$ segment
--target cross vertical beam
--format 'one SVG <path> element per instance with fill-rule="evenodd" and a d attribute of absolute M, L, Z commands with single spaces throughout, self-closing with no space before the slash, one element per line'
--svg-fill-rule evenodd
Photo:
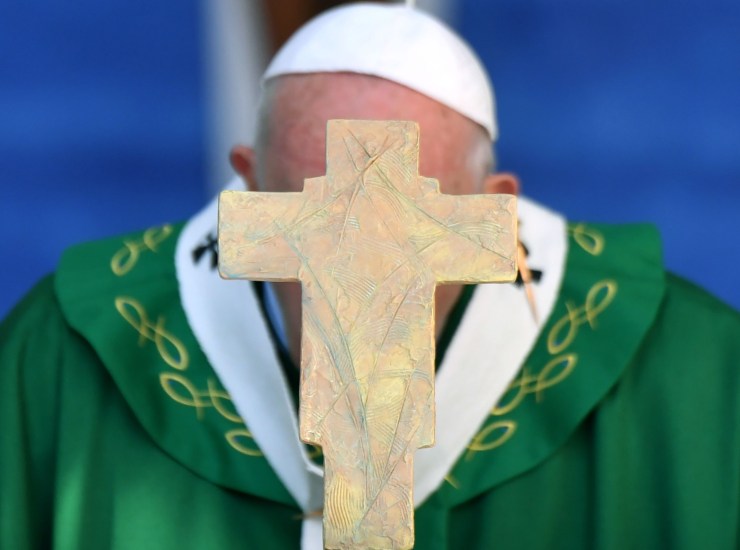
<path fill-rule="evenodd" d="M 434 444 L 434 294 L 435 284 L 509 282 L 516 278 L 516 198 L 509 195 L 448 196 L 440 193 L 438 181 L 418 175 L 419 127 L 413 122 L 331 120 L 327 127 L 327 175 L 306 180 L 302 193 L 263 193 L 226 191 L 220 196 L 219 215 L 220 270 L 223 277 L 302 282 L 302 323 L 300 407 L 300 437 L 306 442 L 322 446 L 325 460 L 324 544 L 328 548 L 411 548 L 413 544 L 413 455 L 416 449 Z"/>

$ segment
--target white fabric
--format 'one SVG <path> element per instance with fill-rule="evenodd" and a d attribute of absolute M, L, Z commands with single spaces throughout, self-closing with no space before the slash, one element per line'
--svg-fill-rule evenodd
<path fill-rule="evenodd" d="M 493 89 L 482 63 L 468 45 L 444 24 L 426 13 L 408 6 L 357 3 L 328 10 L 306 24 L 294 34 L 275 56 L 263 76 L 264 80 L 287 74 L 327 72 L 350 72 L 378 76 L 411 88 L 450 107 L 484 127 L 494 142 L 498 136 Z"/>
<path fill-rule="evenodd" d="M 260 448 L 280 479 L 304 511 L 311 512 L 323 506 L 323 486 L 320 469 L 311 462 L 298 438 L 297 417 L 281 367 L 275 353 L 256 297 L 248 281 L 222 281 L 207 261 L 193 263 L 192 251 L 210 233 L 215 234 L 217 221 L 217 201 L 213 202 L 186 225 L 177 243 L 176 264 L 183 307 L 196 338 Z M 438 488 L 515 375 L 537 338 L 538 330 L 529 311 L 523 288 L 512 285 L 481 285 L 475 292 L 446 354 L 436 381 L 437 441 L 435 447 L 418 450 L 415 456 L 415 505 L 419 506 Z M 567 242 L 564 220 L 558 215 L 522 198 L 519 202 L 520 234 L 530 251 L 529 266 L 544 272 L 540 281 L 534 285 L 539 318 L 546 320 L 552 310 L 563 276 Z M 302 543 L 303 549 L 322 548 L 320 520 L 304 520 Z M 244 188 L 237 179 L 229 188 Z"/>
<path fill-rule="evenodd" d="M 295 409 L 278 359 L 274 352 L 268 329 L 249 281 L 223 281 L 207 261 L 193 263 L 192 251 L 209 233 L 215 235 L 217 224 L 217 198 L 207 208 L 190 220 L 183 230 L 177 245 L 175 260 L 182 304 L 189 323 L 202 349 L 225 388 L 231 396 L 235 407 L 270 464 L 293 497 L 306 513 L 321 508 L 323 497 L 323 472 L 309 458 L 303 445 L 299 440 Z M 235 180 L 229 188 L 246 189 L 239 180 Z"/>
<path fill-rule="evenodd" d="M 315 516 L 303 520 L 301 538 L 301 550 L 324 550 L 323 537 L 323 521 L 321 516 Z"/>

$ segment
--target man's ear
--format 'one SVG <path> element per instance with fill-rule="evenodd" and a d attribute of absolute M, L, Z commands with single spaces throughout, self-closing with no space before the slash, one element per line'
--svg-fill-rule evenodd
<path fill-rule="evenodd" d="M 520 185 L 518 177 L 516 175 L 509 173 L 497 173 L 493 174 L 489 174 L 485 179 L 483 183 L 483 193 L 488 194 L 494 194 L 499 193 L 515 195 L 519 194 Z"/>
<path fill-rule="evenodd" d="M 256 175 L 256 155 L 254 149 L 244 145 L 236 145 L 231 150 L 229 156 L 230 163 L 232 167 L 243 179 L 247 185 L 249 191 L 258 191 L 258 185 Z"/>

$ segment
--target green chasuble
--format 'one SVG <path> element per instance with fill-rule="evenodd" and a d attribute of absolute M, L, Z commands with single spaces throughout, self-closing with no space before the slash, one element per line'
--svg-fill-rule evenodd
<path fill-rule="evenodd" d="M 565 275 L 557 302 L 524 366 L 447 477 L 446 482 L 416 512 L 417 549 L 509 549 L 738 548 L 740 480 L 740 315 L 692 285 L 663 271 L 657 234 L 646 226 L 613 227 L 571 224 Z M 56 275 L 43 280 L 2 325 L 0 339 L 0 549 L 154 549 L 299 548 L 301 531 L 301 512 L 260 451 L 195 340 L 180 304 L 173 258 L 179 227 L 167 227 L 81 246 L 67 252 Z"/>

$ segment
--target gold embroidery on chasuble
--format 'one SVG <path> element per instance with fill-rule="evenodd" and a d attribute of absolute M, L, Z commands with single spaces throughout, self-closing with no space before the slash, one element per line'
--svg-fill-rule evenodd
<path fill-rule="evenodd" d="M 519 408 L 529 395 L 539 404 L 545 399 L 546 391 L 565 382 L 574 373 L 580 357 L 575 345 L 580 330 L 585 324 L 593 331 L 598 330 L 598 319 L 609 307 L 617 296 L 618 284 L 614 279 L 606 278 L 591 284 L 581 305 L 569 299 L 565 303 L 566 312 L 556 320 L 547 323 L 550 327 L 546 335 L 540 335 L 540 340 L 545 339 L 548 359 L 540 369 L 534 369 L 526 363 L 517 376 L 511 383 L 497 405 L 492 409 L 488 420 L 471 441 L 464 456 L 464 461 L 471 461 L 478 453 L 492 451 L 512 441 L 520 425 L 515 418 L 505 418 Z M 607 245 L 604 236 L 596 229 L 581 223 L 568 227 L 568 232 L 575 243 L 591 256 L 600 256 Z"/>
<path fill-rule="evenodd" d="M 599 256 L 603 252 L 605 244 L 605 240 L 602 234 L 596 228 L 590 227 L 583 223 L 568 225 L 568 232 L 576 243 L 586 252 L 593 256 Z"/>
<path fill-rule="evenodd" d="M 212 411 L 233 426 L 224 431 L 224 440 L 232 450 L 246 456 L 261 457 L 262 453 L 255 445 L 251 434 L 233 406 L 230 396 L 214 377 L 207 377 L 204 381 L 196 382 L 189 376 L 190 354 L 181 339 L 168 330 L 165 315 L 152 315 L 138 299 L 129 295 L 118 295 L 113 302 L 116 310 L 138 335 L 137 342 L 138 347 L 153 345 L 164 366 L 169 367 L 159 373 L 159 383 L 164 393 L 175 403 L 193 409 L 198 421 L 204 421 L 206 411 Z M 147 229 L 139 239 L 125 239 L 121 247 L 110 260 L 111 271 L 118 277 L 124 277 L 133 272 L 144 252 L 158 253 L 158 247 L 174 232 L 170 225 Z"/>
<path fill-rule="evenodd" d="M 129 239 L 125 239 L 122 246 L 111 259 L 110 264 L 112 272 L 118 276 L 123 276 L 130 272 L 137 264 L 142 253 L 147 252 L 157 253 L 159 245 L 169 237 L 173 230 L 172 226 L 167 224 L 163 226 L 150 228 L 143 233 L 141 239 L 133 240 Z"/>

